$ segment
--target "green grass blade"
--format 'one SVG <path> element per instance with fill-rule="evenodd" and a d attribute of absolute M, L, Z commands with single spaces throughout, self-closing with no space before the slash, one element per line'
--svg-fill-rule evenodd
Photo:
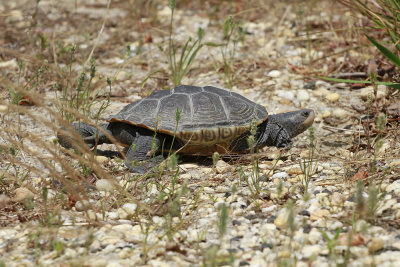
<path fill-rule="evenodd" d="M 372 83 L 370 81 L 360 80 L 343 79 L 328 77 L 323 77 L 319 76 L 315 78 L 326 80 L 329 81 L 337 82 L 350 83 L 364 83 L 368 84 Z"/>
<path fill-rule="evenodd" d="M 366 36 L 371 43 L 375 45 L 382 54 L 398 67 L 400 67 L 400 58 L 397 56 L 384 46 L 379 43 L 374 39 L 371 37 L 367 35 Z"/>
<path fill-rule="evenodd" d="M 182 49 L 181 54 L 181 56 L 179 62 L 179 69 L 182 70 L 183 68 L 186 57 L 187 57 L 186 52 L 188 46 L 190 41 L 191 41 L 191 38 L 189 38 Z M 189 49 L 188 54 L 189 54 L 191 49 Z"/>
<path fill-rule="evenodd" d="M 202 44 L 204 44 L 204 45 L 212 47 L 217 47 L 224 46 L 227 44 L 220 44 L 212 42 L 206 42 Z"/>
<path fill-rule="evenodd" d="M 399 42 L 398 44 L 399 40 L 394 32 L 395 31 L 390 30 L 389 32 L 393 42 L 396 46 L 397 50 L 400 51 L 400 44 Z"/>

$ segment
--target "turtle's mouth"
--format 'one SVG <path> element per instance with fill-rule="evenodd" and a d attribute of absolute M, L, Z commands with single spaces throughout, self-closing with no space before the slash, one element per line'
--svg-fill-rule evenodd
<path fill-rule="evenodd" d="M 307 128 L 311 126 L 312 125 L 315 118 L 315 114 L 313 110 L 311 109 L 307 109 L 302 111 L 302 115 L 306 118 L 303 122 L 303 125 Z"/>

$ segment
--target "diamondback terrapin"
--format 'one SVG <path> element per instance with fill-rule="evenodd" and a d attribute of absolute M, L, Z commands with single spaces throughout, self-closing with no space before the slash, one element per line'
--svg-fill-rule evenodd
<path fill-rule="evenodd" d="M 202 87 L 181 85 L 171 90 L 162 90 L 154 92 L 146 98 L 127 105 L 118 113 L 110 118 L 107 124 L 101 125 L 105 131 L 115 138 L 118 142 L 128 148 L 126 165 L 132 172 L 142 172 L 147 169 L 142 166 L 136 166 L 135 161 L 142 161 L 154 157 L 154 162 L 160 162 L 163 158 L 163 152 L 176 151 L 181 154 L 200 155 L 211 155 L 215 152 L 222 154 L 249 152 L 248 138 L 252 125 L 256 125 L 257 129 L 255 135 L 254 148 L 261 148 L 267 146 L 285 147 L 292 143 L 291 139 L 304 131 L 312 125 L 315 116 L 313 110 L 305 109 L 273 115 L 269 115 L 264 107 L 251 101 L 236 93 L 210 86 Z M 88 145 L 93 146 L 105 143 L 111 143 L 107 136 L 99 131 L 94 126 L 82 123 L 72 123 L 73 128 L 78 131 Z M 58 135 L 60 144 L 66 147 L 71 147 L 71 139 L 62 134 Z"/>

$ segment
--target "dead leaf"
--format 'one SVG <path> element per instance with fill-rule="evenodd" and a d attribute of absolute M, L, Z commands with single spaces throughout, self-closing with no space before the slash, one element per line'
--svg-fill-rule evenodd
<path fill-rule="evenodd" d="M 360 170 L 360 171 L 353 175 L 350 179 L 350 181 L 351 181 L 355 182 L 360 180 L 364 182 L 365 182 L 365 181 L 368 176 L 368 172 L 367 172 L 364 170 Z"/>
<path fill-rule="evenodd" d="M 352 246 L 356 246 L 365 245 L 367 242 L 368 240 L 369 239 L 364 237 L 360 234 L 352 234 L 351 236 L 350 245 Z M 338 245 L 347 246 L 348 242 L 349 235 L 347 232 L 346 234 L 342 234 L 339 236 L 337 241 Z"/>

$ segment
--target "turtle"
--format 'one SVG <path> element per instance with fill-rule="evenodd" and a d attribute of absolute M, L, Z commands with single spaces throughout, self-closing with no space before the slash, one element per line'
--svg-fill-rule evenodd
<path fill-rule="evenodd" d="M 292 144 L 292 138 L 303 132 L 312 125 L 315 115 L 313 109 L 303 109 L 269 116 L 265 107 L 252 101 L 237 93 L 211 86 L 201 87 L 197 86 L 181 85 L 169 90 L 161 90 L 155 91 L 147 97 L 127 105 L 118 113 L 110 117 L 101 127 L 119 143 L 127 148 L 126 157 L 126 166 L 133 172 L 142 173 L 162 161 L 166 152 L 175 151 L 179 154 L 207 156 L 211 155 L 215 152 L 222 154 L 236 154 L 247 153 L 257 148 L 262 148 L 266 146 L 286 147 Z M 76 122 L 71 125 L 83 138 L 84 142 L 92 147 L 105 143 L 111 143 L 107 135 L 92 125 Z M 59 131 L 58 138 L 60 144 L 67 148 L 71 148 L 73 143 L 69 137 Z M 249 147 L 248 137 L 254 134 L 254 142 L 253 147 Z M 147 164 L 138 164 L 138 162 L 147 162 Z M 147 161 L 150 157 L 154 160 Z"/>

